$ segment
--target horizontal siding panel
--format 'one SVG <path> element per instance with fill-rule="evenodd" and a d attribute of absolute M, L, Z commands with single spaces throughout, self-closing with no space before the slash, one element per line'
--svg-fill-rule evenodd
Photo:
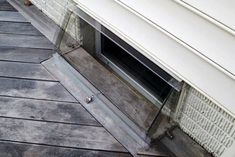
<path fill-rule="evenodd" d="M 135 12 L 147 20 L 155 26 L 160 27 L 167 32 L 169 32 L 176 41 L 185 46 L 192 49 L 191 51 L 197 54 L 201 57 L 226 73 L 230 74 L 235 80 L 235 65 L 233 59 L 235 56 L 235 41 L 235 37 L 217 26 L 209 21 L 196 14 L 190 10 L 179 4 L 171 0 L 149 0 L 147 4 L 145 0 L 131 1 L 133 0 L 116 0 L 119 2 L 130 9 L 130 10 Z"/>
<path fill-rule="evenodd" d="M 235 12 L 234 7 L 235 9 L 235 1 L 233 0 L 215 0 L 217 1 L 211 0 L 177 0 L 175 1 L 183 2 L 198 10 L 212 18 L 218 21 L 229 28 L 235 35 L 235 20 L 231 20 L 234 19 Z"/>

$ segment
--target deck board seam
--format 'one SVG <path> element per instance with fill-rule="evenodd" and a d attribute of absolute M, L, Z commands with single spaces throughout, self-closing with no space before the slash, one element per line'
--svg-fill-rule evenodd
<path fill-rule="evenodd" d="M 0 48 L 14 48 L 18 49 L 16 48 L 23 49 L 30 49 L 43 50 L 50 50 L 56 52 L 56 51 L 55 47 L 54 49 L 48 48 L 42 48 L 30 47 L 26 47 L 12 46 L 0 46 Z"/>
<path fill-rule="evenodd" d="M 12 22 L 16 23 L 14 22 L 21 23 L 29 23 L 31 22 L 27 22 L 26 20 L 26 22 L 20 21 L 22 22 L 18 21 L 11 21 L 3 20 L 5 21 L 1 20 L 0 21 L 1 22 Z M 0 10 L 0 12 L 1 12 L 1 11 Z"/>
<path fill-rule="evenodd" d="M 20 23 L 18 24 L 25 23 L 25 24 L 28 23 L 30 25 L 32 24 L 30 22 L 25 22 L 13 21 L 2 21 L 0 20 L 1 23 Z M 34 28 L 36 29 L 35 26 Z M 1 12 L 1 11 L 0 10 L 0 12 Z"/>
<path fill-rule="evenodd" d="M 62 122 L 57 121 L 43 120 L 36 119 L 24 118 L 15 117 L 5 116 L 0 116 L 0 118 L 8 119 L 19 120 L 29 121 L 36 122 L 46 123 L 57 124 L 69 125 L 80 126 L 86 126 L 102 128 L 104 127 L 101 125 L 90 124 L 82 123 Z"/>
<path fill-rule="evenodd" d="M 39 62 L 37 63 L 35 62 L 28 62 L 22 61 L 8 60 L 0 59 L 0 62 L 4 62 L 13 63 L 17 63 L 28 64 L 41 65 L 43 65 Z M 0 48 L 1 48 L 1 47 L 0 46 Z"/>
<path fill-rule="evenodd" d="M 58 81 L 63 88 L 78 102 L 80 101 L 78 100 L 77 99 L 64 85 L 59 82 L 61 81 Z M 41 64 L 44 68 L 44 69 L 48 70 L 46 71 L 49 72 L 54 78 L 55 76 L 42 64 L 43 62 Z M 46 59 L 45 61 L 46 61 L 50 59 Z M 84 107 L 84 109 L 85 109 L 85 108 Z M 88 113 L 89 113 L 89 112 L 88 111 Z"/>
<path fill-rule="evenodd" d="M 53 80 L 47 79 L 49 80 L 45 79 L 40 79 L 36 78 L 38 79 L 34 78 L 18 77 L 8 76 L 4 76 L 0 75 L 0 78 L 9 79 L 25 80 L 27 81 L 28 80 L 38 82 L 50 82 L 61 83 L 57 80 Z"/>
<path fill-rule="evenodd" d="M 42 63 L 50 59 L 52 56 L 50 56 L 50 57 L 41 61 L 40 61 L 39 65 L 40 63 L 44 68 L 45 69 L 53 76 L 45 67 Z M 55 51 L 55 53 L 56 53 L 56 52 Z M 53 54 L 54 54 L 54 53 L 53 52 Z"/>
<path fill-rule="evenodd" d="M 21 99 L 33 100 L 37 100 L 41 101 L 39 100 L 44 101 L 56 102 L 61 103 L 72 103 L 76 104 L 79 103 L 79 104 L 81 103 L 76 100 L 75 98 L 76 102 L 72 101 L 62 101 L 58 100 L 44 99 L 37 98 L 27 97 L 14 96 L 4 95 L 0 95 L 0 97 L 16 98 Z"/>
<path fill-rule="evenodd" d="M 33 143 L 29 142 L 17 141 L 11 140 L 1 139 L 0 137 L 0 143 L 3 142 L 8 142 L 22 144 L 27 144 L 31 145 L 44 146 L 54 147 L 61 148 L 75 149 L 80 150 L 78 149 L 83 150 L 97 151 L 104 152 L 118 153 L 122 153 L 129 154 L 129 152 L 125 151 L 127 152 L 114 150 L 109 150 L 93 149 L 84 148 L 74 147 L 64 146 L 54 145 L 39 143 Z"/>
<path fill-rule="evenodd" d="M 46 36 L 42 35 L 37 34 L 39 35 L 32 34 L 18 33 L 4 33 L 0 31 L 0 34 L 7 35 L 18 35 L 31 36 L 41 37 L 45 37 Z M 0 20 L 0 22 L 1 22 L 1 21 Z"/>

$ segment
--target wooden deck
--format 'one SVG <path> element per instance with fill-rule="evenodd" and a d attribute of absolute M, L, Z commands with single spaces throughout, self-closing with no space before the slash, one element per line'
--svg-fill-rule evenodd
<path fill-rule="evenodd" d="M 53 157 L 62 157 L 68 156 L 73 157 L 82 156 L 91 157 L 95 156 L 110 157 L 121 156 L 126 157 L 131 156 L 123 146 L 93 117 L 89 114 L 71 94 L 61 85 L 59 81 L 52 76 L 41 63 L 50 58 L 55 51 L 53 44 L 36 29 L 18 12 L 10 4 L 4 0 L 0 0 L 0 127 L 0 157 L 4 157 L 8 156 L 15 157 Z"/>
<path fill-rule="evenodd" d="M 72 95 L 62 84 L 63 82 L 56 79 L 56 75 L 51 73 L 58 73 L 60 70 L 49 73 L 49 69 L 44 63 L 50 59 L 52 55 L 56 53 L 54 46 L 45 36 L 52 40 L 53 36 L 49 32 L 54 30 L 55 23 L 52 27 L 43 23 L 42 26 L 37 27 L 43 34 L 35 28 L 15 9 L 5 0 L 0 0 L 0 157 L 81 157 L 130 157 L 131 155 L 116 139 L 110 132 L 101 125 L 78 101 L 77 95 Z M 152 150 L 160 154 L 157 156 L 176 157 L 196 157 L 200 156 L 205 157 L 211 157 L 207 152 L 179 129 L 173 129 L 172 134 L 176 136 L 173 140 L 164 135 L 148 150 L 142 150 L 140 154 L 148 154 Z M 85 54 L 79 53 L 92 63 L 82 62 L 75 51 L 64 56 L 70 61 L 73 60 L 72 64 L 76 63 L 75 65 L 83 64 L 87 66 L 97 62 Z M 93 75 L 89 73 L 91 69 L 80 69 L 86 66 L 74 66 L 89 79 L 95 83 L 96 80 L 92 80 Z M 118 102 L 119 94 L 115 88 L 114 92 L 110 89 L 106 92 L 111 100 Z M 33 13 L 42 14 L 39 10 L 29 10 L 26 12 L 31 14 L 34 18 L 39 18 Z M 105 90 L 113 84 L 98 84 L 99 88 Z M 103 67 L 97 66 L 99 74 L 107 74 L 107 70 L 102 70 Z M 143 119 L 137 119 L 141 126 L 149 126 L 148 122 L 144 123 Z M 130 95 L 124 100 L 129 100 L 129 97 L 136 101 L 135 97 Z M 50 23 L 46 16 L 43 16 L 46 23 Z M 121 85 L 119 92 L 126 88 Z M 17 5 L 21 5 L 23 1 L 17 1 Z M 145 113 L 141 116 L 147 120 Z M 138 155 L 141 157 L 147 157 L 147 155 Z M 156 110 L 150 108 L 148 112 Z M 114 78 L 112 83 L 117 82 Z M 126 136 L 121 138 L 127 140 Z M 134 108 L 138 111 L 141 108 Z M 135 115 L 131 118 L 136 119 Z"/>

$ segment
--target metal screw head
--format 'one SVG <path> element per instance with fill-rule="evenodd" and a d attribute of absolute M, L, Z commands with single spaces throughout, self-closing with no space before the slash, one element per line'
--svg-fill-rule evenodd
<path fill-rule="evenodd" d="M 85 98 L 85 102 L 88 104 L 92 102 L 93 100 L 93 95 L 91 96 L 89 96 Z"/>

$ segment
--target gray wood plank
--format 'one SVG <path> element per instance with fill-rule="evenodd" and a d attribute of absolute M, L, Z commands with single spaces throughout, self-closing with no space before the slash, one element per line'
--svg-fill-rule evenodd
<path fill-rule="evenodd" d="M 77 102 L 73 96 L 63 87 L 60 83 L 56 82 L 38 81 L 32 80 L 14 79 L 12 78 L 0 78 L 0 95 L 6 96 L 19 97 L 24 97 L 28 98 L 41 99 L 58 101 Z"/>
<path fill-rule="evenodd" d="M 161 139 L 161 142 L 172 152 L 178 157 L 212 157 L 212 155 L 210 154 L 202 147 L 197 143 L 181 130 L 178 128 L 176 128 L 171 131 L 171 132 L 174 137 L 175 138 L 171 139 L 167 137 L 166 136 Z"/>
<path fill-rule="evenodd" d="M 25 23 L 11 22 L 0 22 L 0 33 L 9 33 L 14 34 L 31 35 L 37 35 L 42 36 L 42 34 L 35 28 L 29 23 Z"/>
<path fill-rule="evenodd" d="M 56 81 L 55 79 L 42 65 L 38 64 L 24 63 L 8 62 L 4 61 L 0 61 L 0 76 L 9 77 L 25 78 L 32 79 L 45 80 L 49 80 Z"/>
<path fill-rule="evenodd" d="M 18 12 L 3 11 L 0 11 L 0 21 L 7 21 L 11 22 L 9 21 L 16 22 L 27 22 L 27 20 Z"/>
<path fill-rule="evenodd" d="M 159 142 L 151 143 L 151 145 L 147 148 L 142 148 L 140 151 L 139 149 L 138 156 L 139 157 L 176 157 L 171 151 L 160 142 L 158 141 Z"/>
<path fill-rule="evenodd" d="M 55 52 L 52 50 L 34 49 L 30 48 L 25 48 L 7 47 L 0 47 L 0 60 L 11 61 L 29 62 L 32 63 L 39 63 L 51 57 L 51 55 Z"/>
<path fill-rule="evenodd" d="M 0 46 L 13 47 L 20 47 L 33 48 L 50 49 L 54 49 L 54 45 L 46 38 L 43 36 L 34 36 L 22 35 L 4 34 L 0 34 Z"/>
<path fill-rule="evenodd" d="M 38 100 L 26 99 L 19 98 L 1 97 L 0 95 L 0 117 L 5 117 L 18 118 L 35 120 L 44 121 L 56 122 L 74 124 L 81 124 L 86 125 L 101 126 L 82 106 L 78 103 L 67 103 L 55 102 Z"/>
<path fill-rule="evenodd" d="M 32 144 L 23 144 L 12 142 L 0 142 L 0 157 L 131 157 L 131 155 L 127 153 L 110 152 L 106 151 L 99 151 L 91 150 L 79 149 L 65 148 L 61 148 L 49 146 L 43 146 Z"/>
<path fill-rule="evenodd" d="M 156 115 L 158 110 L 156 106 L 151 103 L 142 96 L 133 90 L 122 81 L 114 74 L 108 70 L 103 66 L 89 54 L 81 48 L 66 54 L 65 56 L 70 63 L 85 77 L 97 88 L 114 104 L 125 114 L 135 123 L 143 130 L 148 130 Z"/>
<path fill-rule="evenodd" d="M 80 148 L 100 150 L 115 151 L 126 152 L 123 146 L 119 143 L 102 127 L 87 126 L 79 125 L 60 124 L 44 122 L 32 121 L 20 120 L 5 118 L 0 118 L 0 139 L 9 140 L 19 142 L 24 142 L 38 144 L 44 144 L 58 146 L 63 146 L 67 147 Z"/>
<path fill-rule="evenodd" d="M 0 1 L 0 11 L 18 11 L 13 7 L 8 3 L 9 2 L 4 1 Z"/>
<path fill-rule="evenodd" d="M 145 148 L 148 146 L 144 139 L 143 135 L 140 137 L 136 132 L 135 127 L 132 128 L 133 125 L 126 121 L 123 121 L 123 116 L 116 112 L 117 110 L 113 104 L 104 97 L 101 100 L 99 96 L 101 93 L 94 88 L 94 86 L 79 73 L 68 63 L 60 56 L 56 53 L 52 58 L 47 61 L 43 62 L 43 64 L 55 77 L 59 79 L 62 84 L 70 91 L 83 106 L 89 112 L 120 142 L 132 155 L 136 155 L 139 148 Z M 93 95 L 93 101 L 90 103 L 85 102 L 85 97 Z"/>

